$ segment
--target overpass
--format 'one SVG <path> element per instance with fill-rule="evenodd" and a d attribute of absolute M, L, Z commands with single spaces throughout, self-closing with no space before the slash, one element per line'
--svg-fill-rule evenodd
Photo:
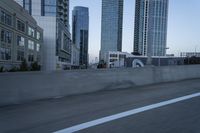
<path fill-rule="evenodd" d="M 197 65 L 193 66 L 160 67 L 158 68 L 151 67 L 134 69 L 123 69 L 103 70 L 95 71 L 91 70 L 87 71 L 57 72 L 16 73 L 10 74 L 0 74 L 1 87 L 0 100 L 1 105 L 0 110 L 0 132 L 30 133 L 41 132 L 55 132 L 60 133 L 65 132 L 106 133 L 115 132 L 120 133 L 124 132 L 129 133 L 135 132 L 140 133 L 152 132 L 155 133 L 164 133 L 179 132 L 183 133 L 200 131 L 200 105 L 200 66 Z M 74 89 L 65 88 L 70 86 Z M 71 76 L 71 79 L 64 79 Z M 54 83 L 61 83 L 59 85 Z M 46 84 L 50 84 L 48 87 Z M 59 81 L 54 81 L 56 79 Z"/>

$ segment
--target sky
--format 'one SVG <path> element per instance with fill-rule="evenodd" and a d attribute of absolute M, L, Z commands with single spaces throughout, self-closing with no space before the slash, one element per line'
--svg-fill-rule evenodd
<path fill-rule="evenodd" d="M 166 51 L 169 54 L 173 54 L 178 55 L 182 52 L 195 52 L 195 48 L 198 53 L 200 50 L 200 0 L 169 0 L 169 10 L 167 42 L 167 47 L 170 49 Z M 101 39 L 101 0 L 70 0 L 70 26 L 71 24 L 71 12 L 74 6 L 82 6 L 89 7 L 90 24 L 89 25 L 89 54 L 90 62 L 94 62 L 95 58 L 99 56 L 100 45 Z M 131 53 L 133 50 L 133 46 L 134 38 L 133 40 L 134 30 L 134 26 L 135 4 L 135 0 L 124 0 L 124 5 L 123 34 L 122 51 Z"/>

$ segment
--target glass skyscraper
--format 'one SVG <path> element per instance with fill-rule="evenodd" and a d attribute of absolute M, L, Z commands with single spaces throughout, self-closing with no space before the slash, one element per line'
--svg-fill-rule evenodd
<path fill-rule="evenodd" d="M 135 17 L 135 24 L 134 43 L 134 53 L 140 54 L 144 56 L 165 56 L 166 54 L 167 33 L 168 13 L 168 5 L 169 1 L 167 0 L 136 0 Z"/>
<path fill-rule="evenodd" d="M 100 56 L 100 60 L 104 60 L 105 56 L 105 54 L 109 51 L 121 51 L 122 49 L 122 35 L 123 17 L 123 0 L 102 0 L 102 17 L 101 36 L 101 45 Z"/>
<path fill-rule="evenodd" d="M 79 57 L 79 63 L 80 67 L 87 68 L 88 64 L 88 49 L 89 27 L 89 9 L 87 7 L 83 7 L 77 6 L 78 7 L 74 7 L 72 15 L 72 43 L 80 50 Z"/>
<path fill-rule="evenodd" d="M 44 64 L 44 70 L 56 70 L 67 69 L 70 67 L 71 63 L 71 36 L 69 26 L 69 0 L 16 0 L 16 1 L 33 16 L 41 27 L 43 28 L 44 32 L 44 52 L 43 50 L 44 56 L 43 54 L 44 60 L 43 58 Z"/>

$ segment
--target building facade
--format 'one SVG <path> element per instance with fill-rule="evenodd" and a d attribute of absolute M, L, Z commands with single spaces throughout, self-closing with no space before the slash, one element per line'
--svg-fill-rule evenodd
<path fill-rule="evenodd" d="M 39 25 L 43 28 L 44 32 L 44 56 L 43 54 L 44 65 L 43 69 L 49 71 L 54 70 L 58 70 L 69 69 L 71 66 L 71 37 L 69 23 L 69 0 L 15 0 L 24 8 L 35 18 Z"/>
<path fill-rule="evenodd" d="M 88 42 L 89 36 L 89 9 L 87 7 L 83 7 L 77 6 L 78 7 L 74 7 L 72 14 L 72 40 L 73 44 L 75 44 L 77 48 L 78 48 L 80 52 L 79 53 L 79 64 L 81 68 L 87 68 L 88 66 L 89 61 L 88 56 L 88 46 L 89 40 Z"/>
<path fill-rule="evenodd" d="M 181 52 L 180 55 L 180 57 L 200 57 L 200 52 Z"/>
<path fill-rule="evenodd" d="M 106 52 L 106 59 L 104 60 L 106 64 L 106 68 L 121 68 L 125 67 L 124 63 L 127 56 L 128 57 L 130 54 L 126 52 L 107 51 L 109 52 Z"/>
<path fill-rule="evenodd" d="M 5 67 L 3 68 L 9 70 L 15 67 L 19 68 L 20 65 L 22 61 L 26 60 L 27 61 L 29 65 L 34 62 L 36 62 L 40 65 L 43 65 L 42 57 L 43 49 L 43 30 L 37 24 L 37 23 L 33 17 L 28 14 L 25 10 L 21 8 L 21 6 L 14 1 L 12 0 L 1 0 L 0 3 L 0 38 L 1 36 L 0 45 L 0 67 Z"/>
<path fill-rule="evenodd" d="M 122 35 L 123 17 L 123 0 L 102 0 L 102 16 L 101 35 L 101 45 L 100 56 L 100 60 L 104 60 L 105 58 L 105 54 L 109 51 L 121 51 L 122 49 Z"/>
<path fill-rule="evenodd" d="M 168 6 L 169 0 L 136 0 L 135 17 L 135 24 L 134 43 L 134 52 L 140 54 L 144 56 L 165 56 L 166 54 L 167 34 L 168 12 Z"/>

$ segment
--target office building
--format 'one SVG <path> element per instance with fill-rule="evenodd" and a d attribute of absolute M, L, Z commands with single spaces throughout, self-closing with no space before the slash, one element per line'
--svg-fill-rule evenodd
<path fill-rule="evenodd" d="M 100 56 L 100 60 L 104 60 L 105 58 L 106 53 L 109 51 L 121 51 L 122 49 L 122 36 L 123 18 L 123 0 L 102 0 L 102 16 L 101 35 L 101 45 Z"/>
<path fill-rule="evenodd" d="M 78 7 L 74 7 L 72 15 L 72 41 L 75 46 L 79 49 L 79 64 L 81 68 L 87 68 L 88 66 L 88 50 L 89 28 L 89 11 L 87 7 L 83 7 L 77 6 Z"/>
<path fill-rule="evenodd" d="M 9 70 L 15 68 L 19 68 L 20 65 L 22 61 L 26 60 L 29 66 L 32 62 L 36 62 L 40 65 L 42 65 L 42 59 L 41 59 L 44 46 L 43 45 L 43 30 L 37 24 L 37 23 L 33 17 L 26 11 L 18 4 L 15 1 L 11 0 L 1 0 L 0 3 L 0 38 L 1 36 L 0 43 L 0 67 L 4 67 L 4 70 Z"/>
<path fill-rule="evenodd" d="M 134 41 L 134 53 L 136 53 L 145 56 L 165 56 L 166 54 L 167 33 L 168 13 L 168 6 L 169 0 L 136 0 L 135 17 L 135 22 Z"/>
<path fill-rule="evenodd" d="M 44 56 L 43 54 L 44 60 L 44 65 L 43 69 L 48 71 L 51 70 L 58 70 L 69 69 L 71 66 L 71 37 L 69 23 L 69 0 L 15 0 L 23 7 L 35 18 L 39 25 L 43 28 L 44 32 Z"/>
<path fill-rule="evenodd" d="M 120 68 L 125 67 L 125 61 L 126 57 L 129 57 L 127 56 L 132 55 L 126 52 L 122 52 L 110 51 L 106 53 L 106 57 L 104 61 L 105 61 L 106 65 L 106 68 Z"/>

